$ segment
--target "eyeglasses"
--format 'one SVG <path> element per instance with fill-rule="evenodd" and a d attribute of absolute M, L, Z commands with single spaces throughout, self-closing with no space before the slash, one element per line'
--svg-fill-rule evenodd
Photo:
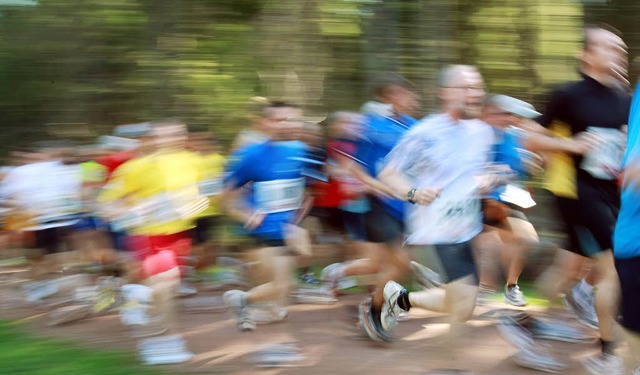
<path fill-rule="evenodd" d="M 485 90 L 484 86 L 445 86 L 444 88 L 460 89 L 464 89 L 468 91 L 483 91 Z"/>

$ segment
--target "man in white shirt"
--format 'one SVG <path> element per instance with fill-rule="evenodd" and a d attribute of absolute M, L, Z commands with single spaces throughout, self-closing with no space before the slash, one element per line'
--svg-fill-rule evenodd
<path fill-rule="evenodd" d="M 478 287 L 478 275 L 471 247 L 471 240 L 483 230 L 480 204 L 480 198 L 485 191 L 502 179 L 488 164 L 493 137 L 492 128 L 478 119 L 481 113 L 485 94 L 482 76 L 474 66 L 454 65 L 441 70 L 438 82 L 438 94 L 441 101 L 441 113 L 429 116 L 407 133 L 387 158 L 387 164 L 378 177 L 393 188 L 398 196 L 413 204 L 408 207 L 405 219 L 407 231 L 406 243 L 418 258 L 429 252 L 433 254 L 446 283 L 443 287 L 410 293 L 392 280 L 385 285 L 384 298 L 380 320 L 371 314 L 372 307 L 365 304 L 360 308 L 361 325 L 372 339 L 387 341 L 397 322 L 396 317 L 403 310 L 407 311 L 413 306 L 451 314 L 451 333 L 457 332 L 461 325 L 473 314 Z"/>

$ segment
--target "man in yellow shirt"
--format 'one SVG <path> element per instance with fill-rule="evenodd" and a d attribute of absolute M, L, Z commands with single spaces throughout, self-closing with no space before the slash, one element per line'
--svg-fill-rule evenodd
<path fill-rule="evenodd" d="M 172 302 L 178 288 L 180 277 L 178 262 L 189 257 L 191 248 L 191 230 L 194 226 L 194 219 L 208 207 L 208 199 L 199 194 L 198 184 L 203 178 L 202 159 L 196 154 L 185 150 L 187 138 L 186 126 L 182 123 L 173 121 L 154 123 L 151 130 L 151 144 L 155 151 L 148 155 L 128 161 L 116 170 L 98 198 L 105 216 L 110 219 L 116 230 L 126 229 L 129 235 L 125 241 L 125 246 L 132 256 L 130 278 L 132 282 L 143 280 L 153 289 L 153 300 L 164 320 L 170 326 L 173 322 L 174 310 Z"/>

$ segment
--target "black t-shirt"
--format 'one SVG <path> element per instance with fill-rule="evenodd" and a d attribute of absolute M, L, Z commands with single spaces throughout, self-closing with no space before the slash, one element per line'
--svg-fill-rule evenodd
<path fill-rule="evenodd" d="M 583 76 L 581 81 L 569 84 L 554 92 L 539 123 L 546 127 L 556 120 L 566 123 L 570 128 L 572 135 L 586 131 L 590 127 L 619 129 L 628 122 L 631 100 L 631 96 L 622 90 L 608 87 L 587 76 Z M 582 160 L 582 156 L 574 156 L 574 163 L 580 179 L 590 178 L 587 173 L 579 169 Z"/>

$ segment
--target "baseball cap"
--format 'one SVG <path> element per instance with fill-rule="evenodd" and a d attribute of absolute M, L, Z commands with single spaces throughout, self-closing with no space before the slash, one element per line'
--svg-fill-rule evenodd
<path fill-rule="evenodd" d="M 524 118 L 532 119 L 541 116 L 541 114 L 535 110 L 534 106 L 526 102 L 509 96 L 503 95 L 494 95 L 489 99 L 488 103 L 506 112 L 511 113 Z"/>

